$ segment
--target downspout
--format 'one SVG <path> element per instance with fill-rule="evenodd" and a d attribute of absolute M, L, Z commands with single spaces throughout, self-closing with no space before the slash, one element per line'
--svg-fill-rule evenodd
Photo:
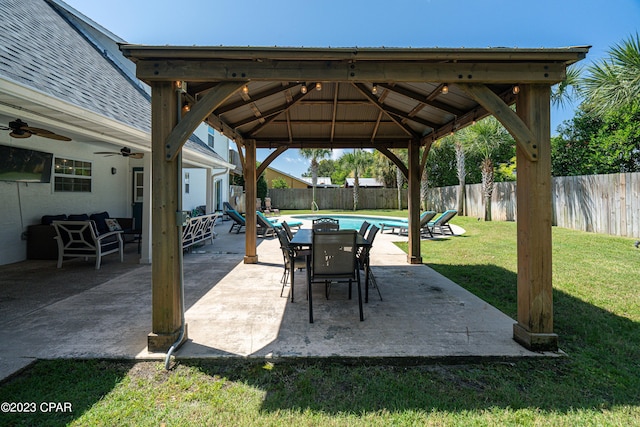
<path fill-rule="evenodd" d="M 180 271 L 179 284 L 180 291 L 181 321 L 180 332 L 178 338 L 170 348 L 167 353 L 165 360 L 165 369 L 169 371 L 171 357 L 174 352 L 180 348 L 183 343 L 186 328 L 185 315 L 183 257 L 182 244 L 180 242 L 180 247 L 178 261 Z M 179 184 L 177 187 L 177 203 L 178 209 L 176 212 L 176 224 L 177 222 L 176 232 L 178 235 L 178 241 L 182 242 L 183 222 L 182 209 L 182 148 L 177 153 L 177 179 Z M 181 98 L 179 94 L 178 99 L 178 123 L 180 120 L 182 111 Z"/>

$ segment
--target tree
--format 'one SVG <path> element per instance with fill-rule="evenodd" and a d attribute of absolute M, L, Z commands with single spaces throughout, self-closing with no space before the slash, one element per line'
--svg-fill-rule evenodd
<path fill-rule="evenodd" d="M 581 90 L 585 98 L 585 109 L 591 111 L 598 116 L 602 116 L 606 113 L 637 105 L 640 94 L 640 36 L 636 32 L 635 37 L 631 36 L 619 44 L 614 45 L 608 52 L 608 57 L 588 67 L 586 76 L 582 79 Z"/>
<path fill-rule="evenodd" d="M 582 70 L 576 66 L 571 66 L 567 68 L 565 78 L 560 82 L 552 87 L 551 98 L 551 103 L 555 106 L 564 108 L 570 103 L 579 99 L 580 97 L 580 89 Z"/>
<path fill-rule="evenodd" d="M 495 174 L 494 173 L 494 157 L 497 157 L 498 152 L 509 146 L 515 150 L 515 143 L 512 137 L 502 125 L 493 117 L 488 117 L 469 127 L 463 129 L 459 134 L 460 140 L 469 150 L 473 150 L 481 155 L 480 170 L 481 171 L 482 187 L 485 205 L 485 221 L 491 221 L 491 200 L 494 187 Z"/>
<path fill-rule="evenodd" d="M 272 188 L 277 189 L 284 189 L 289 188 L 289 186 L 286 180 L 280 177 L 278 177 L 272 180 Z"/>
<path fill-rule="evenodd" d="M 312 181 L 312 209 L 317 208 L 316 197 L 316 190 L 318 174 L 318 160 L 326 157 L 331 154 L 329 149 L 300 149 L 300 154 L 311 161 Z"/>
<path fill-rule="evenodd" d="M 463 144 L 459 140 L 454 140 L 455 151 L 456 155 L 456 170 L 459 183 L 459 187 L 457 203 L 457 209 L 460 216 L 464 215 L 464 203 L 466 191 L 466 175 L 465 162 L 466 158 Z"/>
<path fill-rule="evenodd" d="M 359 149 L 354 149 L 352 153 L 346 153 L 342 155 L 340 159 L 341 163 L 349 167 L 353 170 L 354 181 L 353 194 L 353 211 L 357 210 L 359 195 L 359 180 L 360 174 L 364 169 L 367 165 L 367 156 L 363 150 Z"/>

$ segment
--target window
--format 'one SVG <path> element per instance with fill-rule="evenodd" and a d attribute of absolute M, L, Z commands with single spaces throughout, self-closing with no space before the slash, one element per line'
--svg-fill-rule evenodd
<path fill-rule="evenodd" d="M 213 148 L 214 147 L 215 137 L 214 129 L 210 127 L 208 127 L 208 143 L 209 147 Z"/>
<path fill-rule="evenodd" d="M 91 192 L 92 186 L 92 166 L 91 162 L 82 161 L 60 158 L 56 158 L 54 170 L 54 191 L 61 192 Z"/>

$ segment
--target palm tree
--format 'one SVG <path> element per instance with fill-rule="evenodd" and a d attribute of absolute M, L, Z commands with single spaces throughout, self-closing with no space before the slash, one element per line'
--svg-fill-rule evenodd
<path fill-rule="evenodd" d="M 580 93 L 582 69 L 576 66 L 572 66 L 567 69 L 565 77 L 561 82 L 552 87 L 551 98 L 551 103 L 555 106 L 564 108 L 571 103 L 580 97 Z"/>
<path fill-rule="evenodd" d="M 364 153 L 361 149 L 354 149 L 353 153 L 345 153 L 340 159 L 341 162 L 347 166 L 353 169 L 354 180 L 353 199 L 353 211 L 357 210 L 359 195 L 359 175 L 363 170 L 366 165 L 366 157 Z"/>
<path fill-rule="evenodd" d="M 311 163 L 310 167 L 312 174 L 312 210 L 317 207 L 316 200 L 316 188 L 317 184 L 319 160 L 323 159 L 330 155 L 331 151 L 328 149 L 300 149 L 300 154 L 307 159 L 310 159 Z"/>
<path fill-rule="evenodd" d="M 402 209 L 402 193 L 401 191 L 404 180 L 402 172 L 395 164 L 379 151 L 374 152 L 373 174 L 379 181 L 384 183 L 386 188 L 390 188 L 394 185 L 396 186 L 397 190 L 398 210 Z M 401 155 L 397 152 L 401 150 L 393 151 L 398 157 L 402 159 Z"/>
<path fill-rule="evenodd" d="M 454 139 L 456 158 L 456 167 L 457 175 L 459 183 L 459 187 L 457 203 L 457 209 L 460 216 L 464 215 L 464 205 L 466 189 L 466 168 L 465 170 L 466 157 L 463 144 L 458 140 Z"/>
<path fill-rule="evenodd" d="M 582 91 L 585 97 L 586 107 L 597 115 L 601 115 L 609 111 L 621 109 L 637 102 L 640 95 L 640 37 L 637 33 L 621 43 L 616 45 L 608 51 L 609 57 L 588 67 L 588 75 L 582 79 Z"/>
<path fill-rule="evenodd" d="M 481 165 L 482 188 L 485 204 L 485 221 L 491 221 L 491 200 L 494 187 L 494 167 L 492 157 L 496 148 L 506 141 L 512 139 L 508 131 L 492 116 L 478 122 L 476 124 L 464 129 L 459 133 L 461 142 L 471 151 L 479 152 L 483 158 Z"/>

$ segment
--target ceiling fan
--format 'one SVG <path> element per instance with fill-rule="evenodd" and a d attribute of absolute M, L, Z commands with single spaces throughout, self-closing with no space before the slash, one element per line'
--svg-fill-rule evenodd
<path fill-rule="evenodd" d="M 40 128 L 29 127 L 27 123 L 19 119 L 14 120 L 9 123 L 8 127 L 0 126 L 0 129 L 5 130 L 10 130 L 10 136 L 16 138 L 28 138 L 33 135 L 42 137 L 52 139 L 63 141 L 71 141 L 71 138 L 57 134 L 48 130 Z"/>
<path fill-rule="evenodd" d="M 130 157 L 136 159 L 140 159 L 144 157 L 144 153 L 140 152 L 131 152 L 131 149 L 127 147 L 122 147 L 119 152 L 96 152 L 93 154 L 101 154 L 105 155 L 105 157 L 116 155 L 121 155 L 124 157 Z"/>

